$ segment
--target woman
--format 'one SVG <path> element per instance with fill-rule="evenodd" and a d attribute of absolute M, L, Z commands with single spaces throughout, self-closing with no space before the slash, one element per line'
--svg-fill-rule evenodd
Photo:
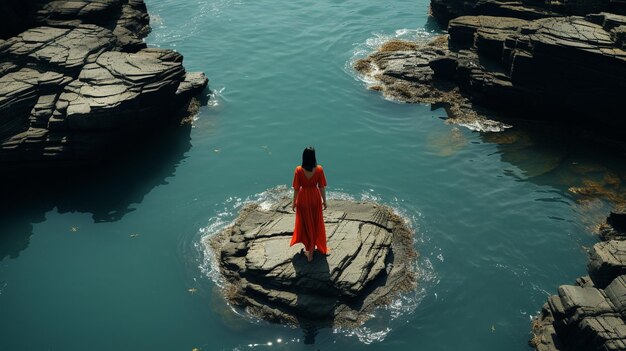
<path fill-rule="evenodd" d="M 322 209 L 327 209 L 325 189 L 327 182 L 322 167 L 317 164 L 315 155 L 315 151 L 313 147 L 307 147 L 304 151 L 302 157 L 302 165 L 296 167 L 293 182 L 294 193 L 292 204 L 292 210 L 296 211 L 295 222 L 295 226 L 290 246 L 299 243 L 305 244 L 304 253 L 310 263 L 313 258 L 313 253 L 315 248 L 323 254 L 327 254 L 328 250 L 326 246 L 326 236 Z"/>

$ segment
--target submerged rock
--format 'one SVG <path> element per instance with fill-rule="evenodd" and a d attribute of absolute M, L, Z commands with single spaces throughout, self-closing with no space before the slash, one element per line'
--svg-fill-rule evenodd
<path fill-rule="evenodd" d="M 373 203 L 360 203 L 344 200 L 331 200 L 324 216 L 330 254 L 325 256 L 316 251 L 310 264 L 300 252 L 302 245 L 289 246 L 296 214 L 291 211 L 289 199 L 285 199 L 266 209 L 255 203 L 244 208 L 234 223 L 215 236 L 206 238 L 203 243 L 215 251 L 224 284 L 225 297 L 232 304 L 243 308 L 252 315 L 269 321 L 297 325 L 332 326 L 357 326 L 372 316 L 371 311 L 378 306 L 390 303 L 399 292 L 414 289 L 416 285 L 414 266 L 417 255 L 413 245 L 413 234 L 407 224 L 388 207 Z"/>

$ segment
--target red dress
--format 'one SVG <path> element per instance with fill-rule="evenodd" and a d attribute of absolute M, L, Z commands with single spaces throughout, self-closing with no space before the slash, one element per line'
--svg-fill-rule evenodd
<path fill-rule="evenodd" d="M 297 243 L 303 243 L 306 251 L 311 251 L 316 248 L 323 254 L 327 254 L 328 250 L 326 244 L 326 235 L 322 210 L 322 201 L 319 188 L 327 186 L 326 179 L 322 167 L 318 165 L 310 179 L 306 177 L 304 170 L 301 166 L 296 167 L 293 182 L 294 190 L 299 190 L 296 200 L 296 208 L 295 225 L 290 247 Z"/>

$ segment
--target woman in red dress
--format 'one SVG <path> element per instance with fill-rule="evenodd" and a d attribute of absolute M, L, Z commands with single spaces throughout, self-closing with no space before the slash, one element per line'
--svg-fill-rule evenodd
<path fill-rule="evenodd" d="M 304 245 L 304 252 L 309 262 L 313 260 L 313 253 L 315 249 L 326 255 L 328 251 L 326 244 L 326 236 L 322 209 L 327 209 L 325 189 L 327 182 L 322 167 L 316 163 L 315 151 L 313 147 L 307 147 L 304 151 L 302 157 L 302 165 L 296 167 L 293 182 L 294 193 L 292 204 L 292 210 L 296 211 L 295 220 L 295 225 L 290 247 L 299 242 Z"/>

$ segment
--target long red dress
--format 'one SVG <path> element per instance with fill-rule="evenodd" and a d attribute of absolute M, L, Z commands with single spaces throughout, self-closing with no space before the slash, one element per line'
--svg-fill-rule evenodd
<path fill-rule="evenodd" d="M 310 179 L 306 177 L 304 170 L 301 166 L 296 167 L 293 182 L 294 191 L 299 189 L 296 201 L 296 208 L 295 225 L 290 247 L 297 243 L 303 243 L 306 251 L 311 251 L 316 248 L 323 254 L 327 254 L 328 250 L 326 244 L 326 235 L 322 210 L 322 201 L 319 188 L 327 185 L 325 176 L 322 167 L 318 165 Z"/>

